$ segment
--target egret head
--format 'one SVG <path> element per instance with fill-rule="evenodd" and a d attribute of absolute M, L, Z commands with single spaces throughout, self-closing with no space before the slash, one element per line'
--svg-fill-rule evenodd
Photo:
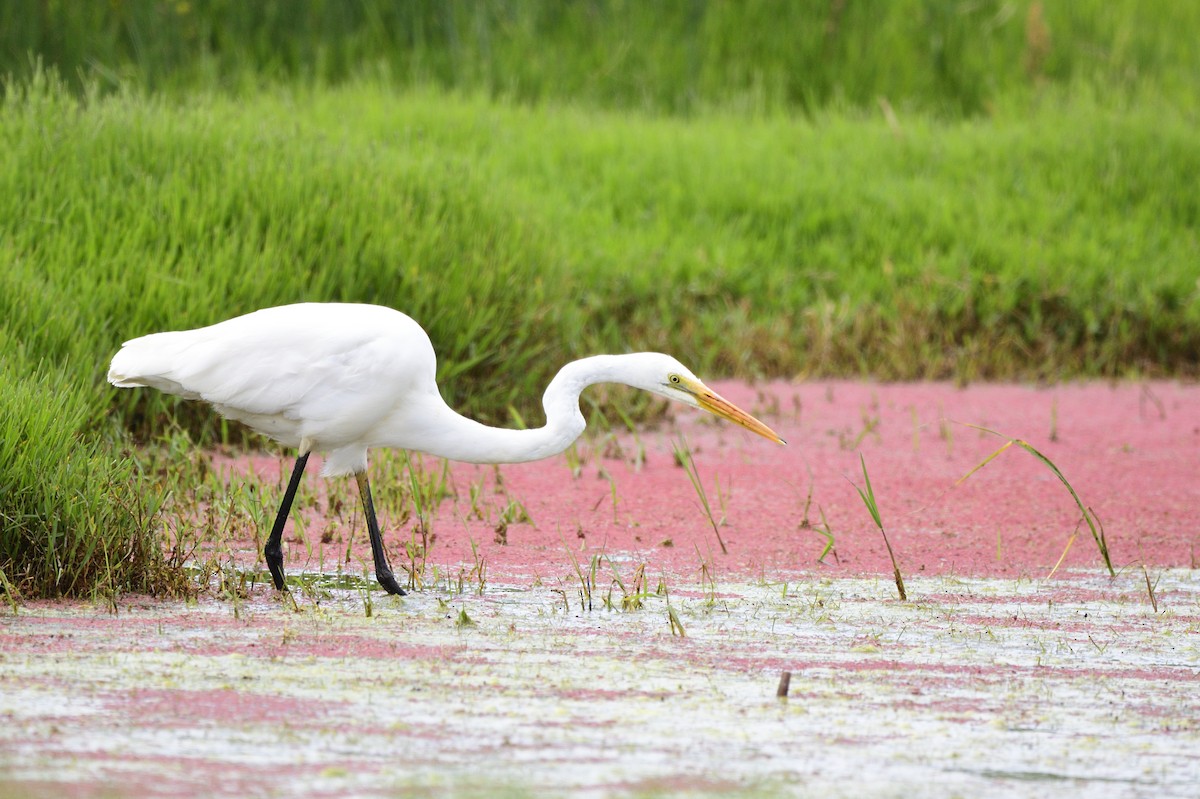
<path fill-rule="evenodd" d="M 686 367 L 673 357 L 658 353 L 642 353 L 638 357 L 636 382 L 630 381 L 630 385 L 649 391 L 672 400 L 702 409 L 741 426 L 759 435 L 781 444 L 787 443 L 766 425 L 730 402 L 708 387 Z"/>

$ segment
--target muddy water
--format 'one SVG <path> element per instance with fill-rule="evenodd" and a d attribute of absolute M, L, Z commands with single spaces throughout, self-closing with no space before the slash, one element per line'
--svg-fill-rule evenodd
<path fill-rule="evenodd" d="M 796 584 L 731 582 L 668 597 L 650 595 L 637 610 L 580 609 L 586 598 L 565 579 L 538 587 L 493 585 L 482 596 L 433 591 L 401 599 L 370 595 L 354 590 L 311 590 L 293 606 L 259 591 L 249 601 L 181 605 L 129 600 L 114 614 L 90 606 L 38 604 L 4 617 L 0 629 L 0 796 L 385 796 L 406 795 L 747 796 L 1195 796 L 1200 775 L 1200 586 L 1189 571 L 1158 573 L 1154 611 L 1140 573 L 1108 578 L 1077 572 L 1051 581 L 944 577 L 911 579 L 907 604 L 894 599 L 894 586 L 882 579 L 818 579 Z M 788 698 L 775 698 L 783 671 L 791 673 Z M 668 601 L 686 636 L 671 632 Z"/>

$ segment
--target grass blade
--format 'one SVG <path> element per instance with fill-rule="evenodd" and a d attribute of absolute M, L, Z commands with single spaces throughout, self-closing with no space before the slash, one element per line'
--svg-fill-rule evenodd
<path fill-rule="evenodd" d="M 1078 535 L 1078 530 L 1076 530 L 1069 538 L 1064 549 L 1056 563 L 1047 576 L 1047 579 L 1052 578 L 1058 570 L 1065 559 Z"/>
<path fill-rule="evenodd" d="M 956 481 L 955 486 L 960 485 L 1013 445 L 1015 442 L 1010 440 L 988 456 L 981 462 Z"/>
<path fill-rule="evenodd" d="M 1142 564 L 1142 569 L 1147 589 L 1148 594 L 1154 613 L 1158 614 L 1158 603 L 1155 591 L 1157 580 L 1153 583 L 1152 583 L 1147 570 L 1144 564 Z"/>
<path fill-rule="evenodd" d="M 893 550 L 888 539 L 883 525 L 865 463 L 865 457 L 860 452 L 860 461 L 866 487 L 865 490 L 852 483 L 855 489 L 866 506 L 876 525 L 880 531 L 886 546 L 894 571 L 894 578 L 898 591 L 899 596 L 902 601 L 907 601 L 907 596 L 901 572 Z"/>
<path fill-rule="evenodd" d="M 700 479 L 689 447 L 685 437 L 681 434 L 679 441 L 674 443 L 674 453 L 677 461 L 685 470 L 699 498 L 705 514 L 715 534 L 723 554 L 729 554 L 720 534 L 718 524 L 714 516 L 703 485 Z"/>
<path fill-rule="evenodd" d="M 968 423 L 961 423 L 965 426 L 1006 439 L 1007 443 L 994 452 L 957 482 L 959 484 L 984 467 L 1012 445 L 1018 446 L 1031 454 L 1046 466 L 1066 488 L 1079 509 L 1098 547 L 1110 576 L 1115 576 L 1115 572 L 1102 526 L 1090 507 L 1084 505 L 1077 492 L 1060 470 L 1048 457 L 1025 440 L 1011 437 L 985 427 Z M 1067 554 L 1064 549 L 1063 558 Z M 1055 570 L 1059 567 L 1056 563 Z"/>

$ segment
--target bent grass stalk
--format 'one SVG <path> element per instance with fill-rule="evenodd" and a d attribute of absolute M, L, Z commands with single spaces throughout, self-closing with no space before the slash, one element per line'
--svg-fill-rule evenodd
<path fill-rule="evenodd" d="M 680 620 L 678 615 L 673 606 L 669 605 L 669 600 L 667 606 L 668 620 L 672 635 L 682 638 L 687 638 L 686 631 Z"/>
<path fill-rule="evenodd" d="M 675 609 L 670 602 L 669 592 L 666 586 L 665 580 L 660 579 L 657 592 L 664 597 L 666 604 L 669 627 L 672 635 L 682 638 L 687 638 L 686 631 Z"/>
<path fill-rule="evenodd" d="M 821 553 L 817 559 L 817 563 L 823 565 L 825 557 L 832 552 L 836 562 L 840 563 L 840 559 L 835 548 L 835 536 L 828 522 L 822 506 L 818 504 L 818 510 L 821 517 L 821 528 L 811 528 L 825 538 L 825 545 Z"/>
<path fill-rule="evenodd" d="M 861 488 L 852 482 L 852 484 L 866 506 L 874 522 L 880 531 L 882 536 L 894 569 L 894 577 L 899 596 L 902 601 L 908 601 L 902 575 L 892 548 L 886 534 L 877 505 L 865 463 L 865 457 L 860 453 L 860 460 L 866 488 Z"/>
<path fill-rule="evenodd" d="M 705 489 L 697 471 L 686 437 L 681 434 L 679 440 L 673 444 L 676 461 L 683 467 L 699 498 L 704 512 L 715 534 L 723 554 L 728 554 L 728 550 L 719 532 L 719 526 L 711 508 Z"/>
<path fill-rule="evenodd" d="M 1066 488 L 1077 506 L 1096 543 L 1110 576 L 1115 577 L 1115 570 L 1112 563 L 1102 524 L 1092 509 L 1084 504 L 1076 491 L 1057 466 L 1045 455 L 1023 439 L 1010 437 L 989 428 L 968 423 L 961 423 L 965 426 L 1008 440 L 958 480 L 955 485 L 961 484 L 1004 452 L 1015 445 L 1027 451 L 1045 465 Z M 1065 558 L 1076 537 L 1073 533 L 1058 561 L 1048 576 L 1053 576 Z"/>

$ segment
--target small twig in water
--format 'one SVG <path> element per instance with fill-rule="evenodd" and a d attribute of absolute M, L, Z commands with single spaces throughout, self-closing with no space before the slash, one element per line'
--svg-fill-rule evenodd
<path fill-rule="evenodd" d="M 1152 584 L 1148 572 L 1144 564 L 1142 564 L 1142 569 L 1145 580 L 1149 598 L 1154 612 L 1158 614 L 1158 604 L 1155 591 L 1155 587 L 1157 584 L 1157 579 Z"/>

